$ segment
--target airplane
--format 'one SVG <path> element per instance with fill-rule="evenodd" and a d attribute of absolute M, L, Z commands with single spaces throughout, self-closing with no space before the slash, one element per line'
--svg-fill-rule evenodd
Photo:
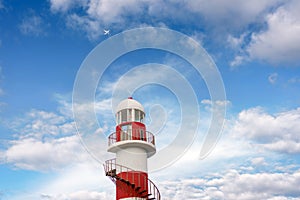
<path fill-rule="evenodd" d="M 105 30 L 104 28 L 104 35 L 109 35 L 110 34 L 110 30 Z"/>

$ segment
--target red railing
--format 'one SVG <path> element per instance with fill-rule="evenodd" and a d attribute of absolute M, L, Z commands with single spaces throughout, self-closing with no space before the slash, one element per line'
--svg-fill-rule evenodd
<path fill-rule="evenodd" d="M 138 140 L 147 142 L 152 144 L 155 145 L 155 138 L 153 134 L 151 132 L 147 131 L 144 137 L 140 137 L 140 132 L 137 130 L 133 130 L 129 132 L 131 133 L 120 131 L 120 135 L 121 134 L 124 136 L 118 138 L 116 132 L 113 133 L 109 135 L 108 140 L 108 146 L 109 146 L 117 142 L 129 140 Z"/>
<path fill-rule="evenodd" d="M 125 183 L 132 186 L 128 186 L 124 188 L 123 189 L 129 192 L 130 191 L 132 195 L 138 196 L 143 198 L 160 200 L 161 198 L 160 192 L 156 186 L 145 174 L 138 171 L 133 170 L 125 166 L 119 165 L 116 163 L 116 159 L 110 159 L 105 162 L 104 167 L 106 176 L 110 177 L 114 183 L 117 183 L 117 180 L 123 181 Z M 146 192 L 146 190 L 149 193 L 143 193 L 143 191 Z M 146 189 L 146 188 L 143 187 L 147 187 L 147 190 Z M 131 192 L 130 188 L 132 188 Z"/>

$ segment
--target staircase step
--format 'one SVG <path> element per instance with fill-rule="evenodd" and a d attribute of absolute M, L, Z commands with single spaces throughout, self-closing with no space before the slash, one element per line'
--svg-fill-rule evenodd
<path fill-rule="evenodd" d="M 142 198 L 145 198 L 152 195 L 150 194 L 145 194 L 147 195 L 143 195 Z"/>
<path fill-rule="evenodd" d="M 106 172 L 106 176 L 113 176 L 111 177 L 116 176 L 116 169 L 111 170 Z"/>
<path fill-rule="evenodd" d="M 142 194 L 146 192 L 148 190 L 144 190 L 140 192 L 138 193 L 141 194 Z"/>
<path fill-rule="evenodd" d="M 139 185 L 138 188 L 137 186 L 135 190 L 138 191 L 141 187 Z"/>
<path fill-rule="evenodd" d="M 118 178 L 117 179 L 127 184 L 127 185 L 131 185 L 130 181 L 127 180 L 117 176 Z"/>
<path fill-rule="evenodd" d="M 109 177 L 115 184 L 118 184 L 118 181 L 124 182 L 122 183 L 124 184 L 120 183 L 123 188 L 124 185 L 124 189 L 127 189 L 132 195 L 133 196 L 138 196 L 146 200 L 161 200 L 161 197 L 159 191 L 152 181 L 147 178 L 141 180 L 144 181 L 149 181 L 146 183 L 152 187 L 149 187 L 154 189 L 148 192 L 147 185 L 141 185 L 136 182 L 128 180 L 122 173 L 132 172 L 133 173 L 140 173 L 138 172 L 126 167 L 127 166 L 122 166 L 117 164 L 115 159 L 113 159 L 106 162 L 106 165 L 104 165 L 105 173 L 105 175 Z M 117 174 L 117 166 L 118 167 L 120 167 L 120 172 L 118 171 L 121 174 Z M 152 193 L 154 192 L 154 194 L 147 194 L 149 193 L 147 192 Z"/>

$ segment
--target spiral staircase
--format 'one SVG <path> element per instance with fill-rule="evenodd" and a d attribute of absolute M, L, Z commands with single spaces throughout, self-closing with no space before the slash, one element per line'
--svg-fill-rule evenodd
<path fill-rule="evenodd" d="M 105 171 L 105 175 L 107 176 L 117 185 L 123 190 L 124 190 L 131 195 L 130 196 L 138 197 L 142 199 L 151 200 L 160 200 L 161 196 L 159 191 L 155 184 L 146 176 L 144 174 L 129 168 L 125 166 L 119 165 L 116 163 L 116 159 L 110 159 L 105 162 L 104 167 Z"/>

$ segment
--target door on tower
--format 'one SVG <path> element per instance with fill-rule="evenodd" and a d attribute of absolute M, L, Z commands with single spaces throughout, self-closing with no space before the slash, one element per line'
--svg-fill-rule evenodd
<path fill-rule="evenodd" d="M 121 141 L 126 140 L 132 140 L 132 125 L 130 124 L 126 124 L 128 125 L 122 125 L 121 128 L 121 133 L 120 137 L 121 137 L 120 139 Z"/>

